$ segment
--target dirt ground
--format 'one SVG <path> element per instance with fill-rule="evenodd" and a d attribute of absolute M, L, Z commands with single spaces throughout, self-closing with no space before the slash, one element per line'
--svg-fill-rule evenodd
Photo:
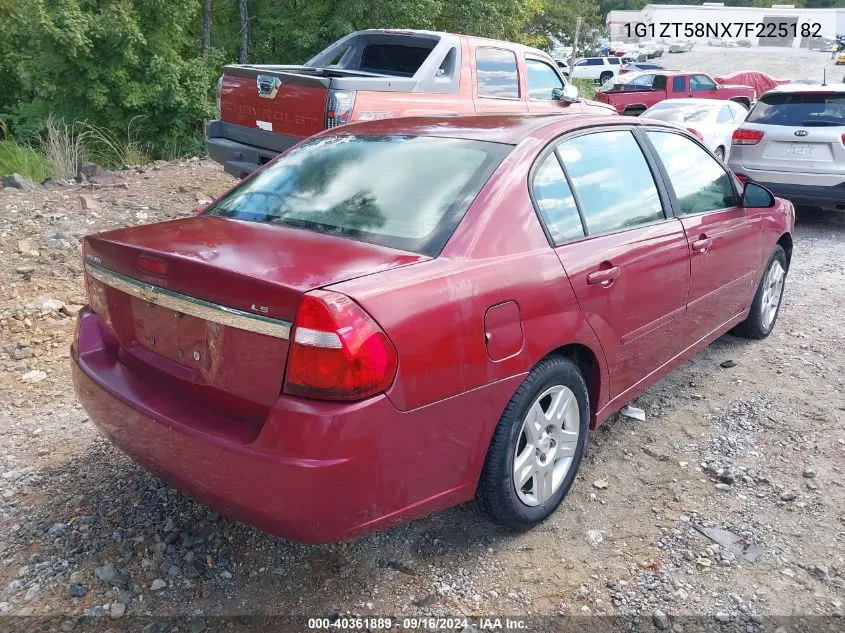
<path fill-rule="evenodd" d="M 426 615 L 466 617 L 477 630 L 480 616 L 544 616 L 528 622 L 527 629 L 597 630 L 600 622 L 627 630 L 722 631 L 843 631 L 845 610 L 845 329 L 840 325 L 845 298 L 845 215 L 810 213 L 799 218 L 782 313 L 773 335 L 759 343 L 724 336 L 636 400 L 647 420 L 613 419 L 592 435 L 583 469 L 565 503 L 545 524 L 525 534 L 508 534 L 461 507 L 385 532 L 330 546 L 296 546 L 221 517 L 146 473 L 102 438 L 76 401 L 70 385 L 68 350 L 76 307 L 85 301 L 79 247 L 82 235 L 113 227 L 156 221 L 185 214 L 232 183 L 213 162 L 191 160 L 108 174 L 91 187 L 63 186 L 27 191 L 0 189 L 0 610 L 0 630 L 38 621 L 41 630 L 80 630 L 88 620 L 127 630 L 172 631 L 172 625 L 149 616 L 189 616 L 182 631 L 218 630 L 224 615 L 328 617 L 343 614 L 403 617 Z M 718 53 L 705 49 L 677 57 L 697 66 Z M 607 615 L 615 620 L 579 619 L 584 627 L 575 629 L 566 615 Z"/>

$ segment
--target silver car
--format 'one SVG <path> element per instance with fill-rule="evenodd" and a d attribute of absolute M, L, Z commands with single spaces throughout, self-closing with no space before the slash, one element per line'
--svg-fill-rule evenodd
<path fill-rule="evenodd" d="M 845 84 L 817 85 L 790 84 L 779 86 L 764 94 L 751 110 L 743 123 L 733 133 L 729 162 L 729 166 L 741 180 L 753 180 L 765 186 L 777 196 L 788 199 L 795 204 L 832 209 L 845 210 Z"/>

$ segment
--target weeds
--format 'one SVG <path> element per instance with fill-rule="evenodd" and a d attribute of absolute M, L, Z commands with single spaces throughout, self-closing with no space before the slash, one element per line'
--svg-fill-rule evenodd
<path fill-rule="evenodd" d="M 46 157 L 28 146 L 19 144 L 12 140 L 2 140 L 0 144 L 0 175 L 6 174 L 17 173 L 30 180 L 40 182 L 50 175 L 50 166 Z"/>
<path fill-rule="evenodd" d="M 109 168 L 119 168 L 147 163 L 148 159 L 141 145 L 138 141 L 138 125 L 143 117 L 135 117 L 129 123 L 125 136 L 120 135 L 106 128 L 84 122 L 78 123 L 85 149 L 87 159 Z"/>
<path fill-rule="evenodd" d="M 42 147 L 54 178 L 73 178 L 77 173 L 79 164 L 83 161 L 84 151 L 83 141 L 85 133 L 79 133 L 74 125 L 69 125 L 62 120 L 55 119 L 51 116 L 45 122 L 45 129 Z"/>

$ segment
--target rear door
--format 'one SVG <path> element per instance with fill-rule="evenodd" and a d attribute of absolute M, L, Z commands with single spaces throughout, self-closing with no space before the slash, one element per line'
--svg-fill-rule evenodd
<path fill-rule="evenodd" d="M 523 97 L 520 85 L 517 57 L 513 50 L 489 46 L 476 46 L 473 53 L 475 64 L 474 68 L 475 108 L 476 112 L 482 114 L 511 114 L 527 112 L 527 104 Z"/>
<path fill-rule="evenodd" d="M 691 265 L 689 298 L 683 334 L 686 346 L 691 345 L 719 329 L 732 318 L 747 310 L 751 302 L 757 272 L 761 264 L 762 232 L 762 218 L 754 209 L 746 209 L 739 206 L 739 196 L 730 173 L 698 144 L 681 133 L 665 130 L 648 130 L 646 134 L 665 170 L 676 215 L 680 218 L 690 247 Z"/>
<path fill-rule="evenodd" d="M 600 341 L 610 369 L 610 395 L 612 399 L 633 387 L 678 353 L 681 343 L 679 335 L 687 298 L 689 275 L 689 255 L 687 242 L 681 223 L 664 212 L 669 203 L 659 190 L 638 142 L 628 128 L 607 128 L 571 136 L 559 143 L 537 166 L 532 177 L 532 193 L 584 314 Z"/>
<path fill-rule="evenodd" d="M 749 114 L 741 128 L 761 131 L 763 135 L 760 142 L 737 146 L 743 167 L 771 171 L 840 174 L 845 178 L 845 146 L 842 139 L 845 132 L 845 93 L 810 92 L 806 93 L 773 92 L 763 96 Z"/>

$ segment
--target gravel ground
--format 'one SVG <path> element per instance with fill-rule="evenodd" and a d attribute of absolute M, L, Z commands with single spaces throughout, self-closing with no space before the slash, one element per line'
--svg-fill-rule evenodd
<path fill-rule="evenodd" d="M 548 522 L 525 534 L 509 535 L 461 507 L 352 542 L 326 546 L 294 545 L 221 517 L 146 473 L 99 436 L 70 389 L 68 358 L 75 306 L 83 302 L 79 239 L 88 232 L 184 215 L 232 182 L 211 162 L 193 160 L 104 175 L 93 187 L 57 186 L 30 191 L 0 190 L 0 555 L 0 631 L 38 623 L 38 630 L 81 630 L 91 621 L 127 630 L 172 631 L 173 625 L 150 615 L 191 617 L 178 631 L 218 630 L 222 616 L 441 615 L 541 615 L 532 628 L 564 621 L 559 615 L 604 615 L 624 630 L 725 631 L 843 631 L 845 590 L 845 356 L 841 311 L 845 301 L 845 215 L 814 213 L 800 217 L 782 313 L 772 337 L 757 343 L 724 336 L 636 400 L 647 420 L 613 419 L 592 435 L 583 469 L 565 503 Z"/>

